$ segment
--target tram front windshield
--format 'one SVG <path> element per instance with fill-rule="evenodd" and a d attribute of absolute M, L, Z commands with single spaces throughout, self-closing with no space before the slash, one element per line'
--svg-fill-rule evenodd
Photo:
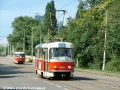
<path fill-rule="evenodd" d="M 16 57 L 25 57 L 25 54 L 15 54 Z"/>
<path fill-rule="evenodd" d="M 51 49 L 50 50 L 50 59 L 53 60 L 73 60 L 73 49 L 71 48 L 53 48 Z"/>

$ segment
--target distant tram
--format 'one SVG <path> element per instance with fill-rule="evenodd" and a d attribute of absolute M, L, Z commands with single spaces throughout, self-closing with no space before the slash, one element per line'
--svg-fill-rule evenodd
<path fill-rule="evenodd" d="M 25 53 L 23 52 L 14 52 L 14 58 L 13 62 L 16 63 L 17 63 L 20 64 L 18 63 L 24 64 L 25 60 Z"/>
<path fill-rule="evenodd" d="M 73 48 L 74 48 L 72 43 L 66 42 L 56 41 L 58 42 L 51 42 L 37 45 L 35 48 L 36 49 L 35 64 L 35 73 L 40 75 L 43 79 L 44 76 L 44 78 L 53 79 L 54 77 L 59 78 L 68 79 L 66 80 L 73 78 L 74 70 L 73 53 L 74 55 Z"/>

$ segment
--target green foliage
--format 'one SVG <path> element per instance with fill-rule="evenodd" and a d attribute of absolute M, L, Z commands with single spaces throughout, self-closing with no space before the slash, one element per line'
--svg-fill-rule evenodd
<path fill-rule="evenodd" d="M 76 15 L 74 19 L 70 17 L 69 18 L 67 25 L 65 28 L 59 27 L 60 30 L 59 35 L 63 37 L 65 33 L 66 34 L 66 38 L 68 42 L 70 42 L 74 44 L 75 58 L 75 62 L 76 64 L 78 60 L 78 66 L 82 68 L 99 69 L 103 68 L 102 67 L 103 61 L 103 52 L 104 48 L 106 51 L 106 63 L 105 61 L 106 66 L 105 68 L 106 70 L 115 71 L 120 71 L 120 22 L 120 0 L 88 0 L 84 1 L 80 1 Z M 39 21 L 27 16 L 23 17 L 21 16 L 15 19 L 15 20 L 12 24 L 13 30 L 14 28 L 13 33 L 8 36 L 8 41 L 13 44 L 15 45 L 17 51 L 18 50 L 23 49 L 23 45 L 24 31 L 24 29 L 26 34 L 25 38 L 26 42 L 25 41 L 26 49 L 26 53 L 29 54 L 31 53 L 32 27 L 34 27 L 33 30 L 33 34 L 34 40 L 33 38 L 34 44 L 33 48 L 34 47 L 41 42 L 45 42 L 50 36 L 55 36 L 57 32 L 57 25 L 54 1 L 52 0 L 51 2 L 47 4 L 45 13 L 44 18 L 44 23 L 40 23 Z M 107 31 L 106 47 L 105 49 L 104 47 L 105 34 L 105 30 Z M 107 14 L 106 16 L 106 12 L 107 10 Z M 49 35 L 48 33 L 49 30 Z"/>
<path fill-rule="evenodd" d="M 107 65 L 106 69 L 115 71 L 120 71 L 120 26 L 119 28 L 120 24 L 120 4 L 117 3 L 120 3 L 120 2 L 119 0 L 115 0 L 110 6 L 109 10 L 108 14 L 109 13 L 108 21 L 109 25 L 108 32 L 108 37 L 107 35 L 108 40 L 107 43 L 108 41 L 107 45 L 108 51 L 107 51 L 109 55 L 108 57 L 109 59 L 107 61 Z"/>
<path fill-rule="evenodd" d="M 87 2 L 90 6 L 91 7 L 93 7 L 100 4 L 102 0 L 86 0 Z"/>
<path fill-rule="evenodd" d="M 115 72 L 120 71 L 120 56 L 116 57 L 116 55 L 112 55 L 112 57 L 111 61 L 109 61 L 106 65 L 106 70 L 113 71 L 117 71 Z"/>
<path fill-rule="evenodd" d="M 52 0 L 51 2 L 46 5 L 46 8 L 44 18 L 44 35 L 48 35 L 47 34 L 48 33 L 50 34 L 48 34 L 50 37 L 55 35 L 56 33 L 55 28 L 56 30 L 57 24 L 56 15 L 56 11 L 54 3 L 54 1 Z M 46 36 L 46 37 L 47 37 L 48 36 Z"/>
<path fill-rule="evenodd" d="M 44 42 L 48 39 L 48 30 L 51 30 L 53 35 L 55 35 L 56 31 L 55 33 L 56 26 L 57 28 L 56 24 L 57 26 L 56 21 L 57 23 L 56 18 L 56 13 L 54 3 L 54 1 L 52 0 L 46 7 L 46 12 L 44 18 L 44 23 L 42 23 L 38 20 L 31 17 L 25 16 L 20 16 L 16 18 L 15 19 L 12 24 L 13 29 L 13 33 L 11 34 L 7 37 L 10 44 L 11 42 L 12 46 L 13 44 L 15 48 L 15 51 L 23 51 L 23 48 L 25 42 L 25 44 L 25 53 L 27 54 L 31 54 L 32 44 L 32 29 L 33 31 L 33 48 L 38 44 Z M 25 41 L 24 40 L 24 33 L 25 35 Z M 51 14 L 51 18 L 50 16 Z"/>
<path fill-rule="evenodd" d="M 40 42 L 40 35 L 42 31 L 43 26 L 42 23 L 41 23 L 37 20 L 31 17 L 25 16 L 21 16 L 16 18 L 15 19 L 12 24 L 13 29 L 13 33 L 11 34 L 7 37 L 10 44 L 11 42 L 12 46 L 13 44 L 15 48 L 15 51 L 23 51 L 23 43 L 25 42 L 25 52 L 27 54 L 31 54 L 32 38 L 32 28 L 33 30 L 33 39 L 34 43 L 33 47 L 35 47 L 38 42 Z M 25 35 L 25 41 L 24 40 L 24 33 Z"/>
<path fill-rule="evenodd" d="M 105 48 L 107 52 L 106 53 L 106 65 L 107 63 L 106 69 L 111 70 L 119 71 L 119 69 L 120 65 L 118 60 L 120 60 L 120 41 L 119 43 L 120 37 L 120 32 L 119 28 L 120 20 L 119 22 L 120 16 L 120 9 L 119 11 L 120 5 L 118 4 L 118 0 L 115 2 L 112 0 L 86 0 L 88 1 L 86 5 L 86 2 L 81 1 L 78 7 L 76 18 L 68 22 L 68 29 L 69 33 L 67 35 L 67 40 L 73 43 L 75 47 L 75 60 L 77 60 L 78 58 L 79 63 L 79 67 L 85 68 L 100 69 L 102 68 L 103 59 L 104 41 L 104 31 L 107 30 L 107 47 Z M 92 7 L 90 7 L 86 8 L 88 4 Z M 107 17 L 106 16 L 106 10 L 108 14 Z M 108 20 L 106 25 L 106 19 L 106 17 Z M 101 5 L 98 4 L 101 2 Z M 76 64 L 76 61 L 75 62 Z"/>
<path fill-rule="evenodd" d="M 76 15 L 76 19 L 81 18 L 83 18 L 82 14 L 83 15 L 84 12 L 85 14 L 86 3 L 82 1 L 81 0 L 78 6 L 78 9 Z"/>

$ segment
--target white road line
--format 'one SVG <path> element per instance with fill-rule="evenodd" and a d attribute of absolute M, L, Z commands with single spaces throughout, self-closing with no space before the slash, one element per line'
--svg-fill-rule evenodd
<path fill-rule="evenodd" d="M 34 77 L 34 79 L 39 79 L 35 77 Z"/>
<path fill-rule="evenodd" d="M 44 80 L 43 80 L 43 82 L 48 82 Z"/>
<path fill-rule="evenodd" d="M 62 86 L 56 85 L 54 86 L 60 87 Z"/>
<path fill-rule="evenodd" d="M 54 85 L 53 83 L 49 83 L 49 84 Z"/>
<path fill-rule="evenodd" d="M 69 90 L 70 89 L 64 88 L 65 90 Z"/>

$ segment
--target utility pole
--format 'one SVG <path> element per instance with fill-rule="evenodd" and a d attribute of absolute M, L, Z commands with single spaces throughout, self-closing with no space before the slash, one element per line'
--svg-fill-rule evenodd
<path fill-rule="evenodd" d="M 41 28 L 40 30 L 40 45 L 41 43 L 42 35 L 41 32 Z"/>
<path fill-rule="evenodd" d="M 34 27 L 32 27 L 32 49 L 31 54 L 33 60 L 33 31 Z"/>
<path fill-rule="evenodd" d="M 68 12 L 66 10 L 56 10 L 56 12 L 63 12 L 62 16 L 63 15 L 63 21 L 61 21 L 58 28 L 58 37 L 59 37 L 59 35 L 62 36 L 59 38 L 58 39 L 59 39 L 62 41 L 65 39 L 65 31 L 62 31 L 62 34 L 60 35 L 60 25 L 62 27 L 64 26 L 64 18 L 65 18 L 65 13 Z M 62 15 L 59 16 L 58 18 Z M 56 39 L 57 39 L 57 38 Z"/>
<path fill-rule="evenodd" d="M 25 54 L 25 41 L 26 43 L 25 39 L 26 35 L 25 34 L 25 27 L 28 25 L 25 25 L 24 28 L 24 34 L 23 45 L 23 51 Z"/>
<path fill-rule="evenodd" d="M 11 52 L 11 41 L 10 44 L 10 55 L 12 55 Z"/>
<path fill-rule="evenodd" d="M 64 10 L 56 10 L 57 12 L 61 12 L 62 11 L 64 16 L 63 17 L 63 22 L 64 24 L 65 13 L 68 11 Z"/>
<path fill-rule="evenodd" d="M 25 54 L 25 26 L 24 28 L 24 33 L 23 44 L 23 51 Z"/>
<path fill-rule="evenodd" d="M 8 44 L 8 56 L 9 54 L 9 42 Z"/>
<path fill-rule="evenodd" d="M 104 7 L 103 9 L 105 10 L 106 16 L 106 28 L 104 34 L 104 48 L 103 57 L 103 61 L 102 70 L 105 70 L 105 66 L 106 56 L 106 38 L 107 26 L 107 11 Z"/>

